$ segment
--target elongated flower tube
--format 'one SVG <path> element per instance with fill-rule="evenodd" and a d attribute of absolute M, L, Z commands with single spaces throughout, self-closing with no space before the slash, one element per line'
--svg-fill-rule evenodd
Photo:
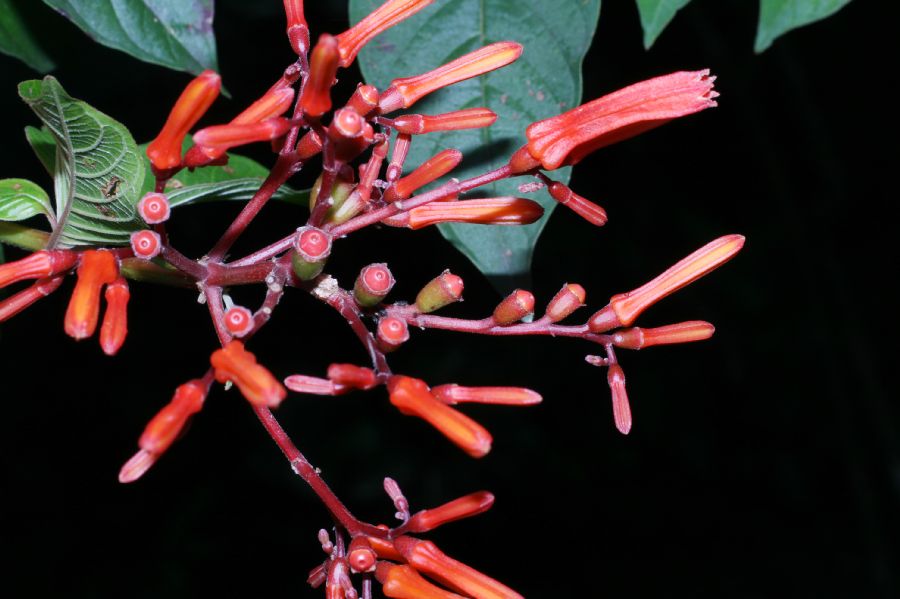
<path fill-rule="evenodd" d="M 148 146 L 146 152 L 153 167 L 158 170 L 162 170 L 177 167 L 181 164 L 182 140 L 205 113 L 218 96 L 221 86 L 221 80 L 218 74 L 210 70 L 206 70 L 189 83 L 176 102 L 167 120 L 158 136 Z"/>
<path fill-rule="evenodd" d="M 463 155 L 458 149 L 446 149 L 425 161 L 410 174 L 400 179 L 386 191 L 384 199 L 389 202 L 407 198 L 420 188 L 433 182 L 453 170 L 461 162 Z"/>
<path fill-rule="evenodd" d="M 711 77 L 708 70 L 690 72 L 682 71 L 640 82 L 587 103 L 559 115 L 531 124 L 526 130 L 528 152 L 548 170 L 553 170 L 561 166 L 576 164 L 585 156 L 602 147 L 628 138 L 663 124 L 675 118 L 691 114 L 717 105 L 714 99 L 718 94 L 712 89 L 715 77 Z"/>
<path fill-rule="evenodd" d="M 216 125 L 202 129 L 193 135 L 194 144 L 203 149 L 209 148 L 215 153 L 223 153 L 233 147 L 261 141 L 268 141 L 284 135 L 291 128 L 291 121 L 281 117 L 273 117 L 260 122 L 248 124 L 236 124 Z"/>
<path fill-rule="evenodd" d="M 72 294 L 64 320 L 64 328 L 66 333 L 77 340 L 89 337 L 94 333 L 98 322 L 100 307 L 100 294 L 103 286 L 111 283 L 116 280 L 119 274 L 118 264 L 114 255 L 106 250 L 88 250 L 82 253 L 81 262 L 77 271 L 78 280 Z"/>
<path fill-rule="evenodd" d="M 287 22 L 286 32 L 292 48 L 297 55 L 304 55 L 309 48 L 309 31 L 307 22 L 304 13 L 304 0 L 284 0 L 284 5 Z"/>
<path fill-rule="evenodd" d="M 277 407 L 286 396 L 286 390 L 265 367 L 258 364 L 254 355 L 245 350 L 242 342 L 234 340 L 226 344 L 224 348 L 214 351 L 211 357 L 211 364 L 215 370 L 215 379 L 222 383 L 230 381 L 237 385 L 244 397 L 252 404 L 258 406 Z"/>
<path fill-rule="evenodd" d="M 535 222 L 543 215 L 543 209 L 538 203 L 527 199 L 507 196 L 495 198 L 476 199 L 453 202 L 434 202 L 413 208 L 408 213 L 408 218 L 403 225 L 415 230 L 438 223 L 447 222 L 455 222 L 492 225 L 523 225 Z"/>
<path fill-rule="evenodd" d="M 0 264 L 0 288 L 25 280 L 41 279 L 54 276 L 69 270 L 76 264 L 79 256 L 77 252 L 66 250 L 41 250 L 17 261 Z"/>
<path fill-rule="evenodd" d="M 415 302 L 416 309 L 421 313 L 428 313 L 433 312 L 450 304 L 461 300 L 464 287 L 462 278 L 445 270 L 442 274 L 435 278 L 423 287 L 417 295 Z"/>
<path fill-rule="evenodd" d="M 129 287 L 124 277 L 119 277 L 107 286 L 105 291 L 106 309 L 101 327 L 99 341 L 105 354 L 111 356 L 116 354 L 124 343 L 128 332 L 127 319 L 127 307 L 130 297 Z"/>
<path fill-rule="evenodd" d="M 715 328 L 711 323 L 703 321 L 687 321 L 680 323 L 653 328 L 645 328 L 635 327 L 616 331 L 612 336 L 614 345 L 627 349 L 640 349 L 657 345 L 676 344 L 694 342 L 708 339 L 715 333 Z"/>
<path fill-rule="evenodd" d="M 388 384 L 391 403 L 405 415 L 416 416 L 425 420 L 472 457 L 482 457 L 490 451 L 492 438 L 489 432 L 473 420 L 438 400 L 432 395 L 427 385 L 421 380 L 404 376 L 393 376 Z"/>
<path fill-rule="evenodd" d="M 340 54 L 340 66 L 345 68 L 352 64 L 360 50 L 372 39 L 381 33 L 406 19 L 431 4 L 434 0 L 388 0 L 352 27 L 336 37 Z"/>
<path fill-rule="evenodd" d="M 497 119 L 496 113 L 486 108 L 472 108 L 431 116 L 427 115 L 411 114 L 403 115 L 393 120 L 392 125 L 394 129 L 401 133 L 414 134 L 425 134 L 440 131 L 460 130 L 487 127 L 493 124 Z"/>
<path fill-rule="evenodd" d="M 330 91 L 335 79 L 340 57 L 336 38 L 328 34 L 321 34 L 311 56 L 309 77 L 306 82 L 300 102 L 301 107 L 306 114 L 312 117 L 318 117 L 329 111 L 332 105 Z"/>
<path fill-rule="evenodd" d="M 395 540 L 395 545 L 407 561 L 412 567 L 444 585 L 468 596 L 483 599 L 521 599 L 521 595 L 490 577 L 448 556 L 439 550 L 435 544 L 429 541 L 422 541 L 409 537 L 401 537 Z"/>
<path fill-rule="evenodd" d="M 421 511 L 412 516 L 407 525 L 409 531 L 415 533 L 423 533 L 434 529 L 447 523 L 481 514 L 491 508 L 495 499 L 492 493 L 485 491 L 480 491 L 456 499 L 437 507 Z"/>
<path fill-rule="evenodd" d="M 436 398 L 451 406 L 460 403 L 474 403 L 498 405 L 510 405 L 517 406 L 536 405 L 542 401 L 541 395 L 530 389 L 519 387 L 495 387 L 491 386 L 477 387 L 468 387 L 455 384 L 435 386 L 431 391 Z"/>
<path fill-rule="evenodd" d="M 376 568 L 376 578 L 381 583 L 384 595 L 393 599 L 465 599 L 465 597 L 440 588 L 429 582 L 417 573 L 412 567 L 405 565 L 397 565 L 386 562 L 380 562 Z"/>
<path fill-rule="evenodd" d="M 721 237 L 705 245 L 677 263 L 652 280 L 633 291 L 613 296 L 608 305 L 593 315 L 588 322 L 590 329 L 594 332 L 601 333 L 620 326 L 628 326 L 646 309 L 661 299 L 695 281 L 729 260 L 744 246 L 745 237 L 734 234 Z"/>
<path fill-rule="evenodd" d="M 290 375 L 284 379 L 285 386 L 292 391 L 299 393 L 332 396 L 343 394 L 350 390 L 350 387 L 345 386 L 328 379 L 303 375 Z"/>
<path fill-rule="evenodd" d="M 549 193 L 554 200 L 570 209 L 590 223 L 599 226 L 604 225 L 608 219 L 605 210 L 600 206 L 575 193 L 567 186 L 558 182 L 553 182 L 549 187 Z"/>
<path fill-rule="evenodd" d="M 0 301 L 0 323 L 6 321 L 44 297 L 50 294 L 60 286 L 63 280 L 63 276 L 52 277 L 54 278 L 41 279 L 28 288 L 17 293 Z"/>
<path fill-rule="evenodd" d="M 614 420 L 617 430 L 623 434 L 627 435 L 630 431 L 632 427 L 632 416 L 628 397 L 625 385 L 625 377 L 624 372 L 619 364 L 613 364 L 609 366 L 607 374 L 607 379 L 612 395 L 612 399 Z"/>
<path fill-rule="evenodd" d="M 381 96 L 379 102 L 380 111 L 385 114 L 403 108 L 408 108 L 423 97 L 439 89 L 489 72 L 508 65 L 518 59 L 524 49 L 517 42 L 505 41 L 491 44 L 467 54 L 431 71 L 417 76 L 393 80 L 388 88 Z"/>

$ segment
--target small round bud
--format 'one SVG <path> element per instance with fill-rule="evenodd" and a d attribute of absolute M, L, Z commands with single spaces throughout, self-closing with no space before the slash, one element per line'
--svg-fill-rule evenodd
<path fill-rule="evenodd" d="M 142 219 L 148 224 L 157 224 L 167 221 L 171 212 L 169 203 L 166 196 L 162 193 L 150 192 L 143 196 L 137 205 L 137 210 Z"/>
<path fill-rule="evenodd" d="M 433 312 L 454 302 L 461 300 L 464 287 L 463 281 L 460 277 L 445 270 L 442 274 L 431 281 L 418 293 L 415 303 L 417 310 L 422 313 L 428 313 Z"/>
<path fill-rule="evenodd" d="M 350 544 L 348 549 L 347 558 L 352 571 L 355 572 L 366 572 L 373 571 L 375 567 L 376 555 L 365 536 L 358 536 L 353 539 Z"/>
<path fill-rule="evenodd" d="M 377 329 L 377 338 L 380 348 L 384 351 L 392 351 L 401 345 L 409 339 L 409 332 L 407 324 L 405 321 L 395 317 L 385 317 L 379 321 Z"/>
<path fill-rule="evenodd" d="M 224 319 L 226 328 L 230 333 L 236 337 L 244 337 L 253 330 L 254 324 L 253 316 L 250 310 L 241 306 L 235 306 L 225 312 Z"/>
<path fill-rule="evenodd" d="M 295 274 L 302 280 L 311 280 L 320 274 L 330 254 L 332 243 L 332 237 L 323 230 L 310 226 L 304 226 L 299 229 L 293 245 L 295 252 L 292 256 L 292 264 Z"/>
<path fill-rule="evenodd" d="M 131 234 L 130 240 L 131 247 L 136 257 L 147 260 L 154 258 L 160 253 L 162 244 L 160 236 L 155 232 L 151 230 L 142 230 Z"/>
<path fill-rule="evenodd" d="M 586 297 L 586 293 L 583 287 L 577 284 L 566 284 L 554 297 L 547 306 L 545 316 L 553 322 L 557 322 L 564 319 L 577 309 L 583 305 Z"/>
<path fill-rule="evenodd" d="M 385 298 L 392 288 L 395 282 L 391 272 L 385 263 L 375 263 L 364 267 L 357 278 L 354 287 L 354 297 L 359 305 L 366 307 L 374 306 L 379 303 Z"/>
<path fill-rule="evenodd" d="M 497 324 L 502 326 L 512 324 L 519 321 L 534 311 L 535 300 L 533 295 L 528 291 L 517 289 L 504 299 L 495 309 L 492 316 L 494 320 Z"/>

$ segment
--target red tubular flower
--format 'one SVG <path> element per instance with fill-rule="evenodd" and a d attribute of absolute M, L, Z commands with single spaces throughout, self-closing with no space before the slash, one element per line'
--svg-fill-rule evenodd
<path fill-rule="evenodd" d="M 328 563 L 326 581 L 325 579 L 326 590 L 325 599 L 346 599 L 346 589 L 350 586 L 349 573 L 349 566 L 343 557 L 334 557 Z"/>
<path fill-rule="evenodd" d="M 398 562 L 403 561 L 403 557 L 395 547 L 392 541 L 377 537 L 367 536 L 370 545 L 380 559 L 384 559 Z M 379 525 L 378 527 L 388 531 L 387 525 Z"/>
<path fill-rule="evenodd" d="M 607 331 L 613 328 L 630 325 L 643 311 L 661 299 L 695 281 L 729 260 L 743 247 L 745 239 L 742 235 L 727 235 L 712 241 L 680 261 L 649 282 L 635 290 L 613 296 L 608 305 L 593 315 L 588 323 L 591 330 L 598 333 Z"/>
<path fill-rule="evenodd" d="M 377 263 L 368 265 L 362 269 L 357 278 L 353 290 L 354 298 L 359 305 L 366 307 L 371 307 L 381 302 L 389 293 L 395 283 L 393 276 L 385 263 Z"/>
<path fill-rule="evenodd" d="M 39 279 L 51 277 L 69 270 L 75 265 L 79 257 L 78 253 L 67 250 L 40 250 L 25 258 L 12 262 L 0 264 L 0 288 L 25 280 Z"/>
<path fill-rule="evenodd" d="M 495 499 L 492 493 L 485 491 L 481 491 L 464 496 L 444 504 L 438 507 L 421 511 L 412 516 L 407 525 L 409 531 L 416 533 L 424 533 L 447 523 L 481 514 L 491 508 Z"/>
<path fill-rule="evenodd" d="M 380 111 L 386 114 L 402 108 L 408 108 L 423 97 L 437 90 L 470 78 L 476 77 L 505 66 L 518 59 L 524 49 L 517 42 L 505 41 L 491 44 L 461 57 L 431 71 L 417 76 L 393 80 L 388 88 L 381 96 L 379 102 Z"/>
<path fill-rule="evenodd" d="M 300 102 L 301 107 L 306 114 L 312 117 L 319 117 L 331 109 L 331 102 L 330 91 L 334 81 L 340 57 L 337 39 L 329 34 L 321 34 L 311 56 L 309 77 L 305 85 Z"/>
<path fill-rule="evenodd" d="M 715 332 L 714 326 L 710 323 L 703 321 L 688 321 L 680 323 L 654 328 L 643 328 L 637 327 L 616 331 L 612 336 L 614 345 L 627 349 L 640 349 L 657 345 L 673 344 L 693 342 L 709 339 Z"/>
<path fill-rule="evenodd" d="M 381 33 L 413 15 L 433 2 L 435 0 L 388 0 L 355 25 L 346 31 L 336 36 L 340 54 L 340 66 L 345 68 L 352 64 L 360 50 L 372 39 Z"/>
<path fill-rule="evenodd" d="M 114 255 L 106 250 L 88 250 L 82 253 L 81 262 L 77 270 L 78 280 L 72 294 L 64 320 L 64 328 L 66 333 L 77 340 L 89 337 L 94 333 L 99 316 L 100 304 L 100 293 L 104 285 L 108 285 L 117 279 L 119 272 L 118 264 Z"/>
<path fill-rule="evenodd" d="M 50 294 L 60 286 L 63 280 L 62 276 L 39 280 L 30 287 L 11 296 L 0 301 L 0 323 L 4 322 L 30 306 L 37 301 Z"/>
<path fill-rule="evenodd" d="M 455 405 L 459 403 L 474 403 L 498 405 L 513 405 L 518 406 L 535 405 L 542 401 L 541 395 L 530 389 L 519 387 L 467 387 L 454 384 L 448 384 L 435 387 L 430 391 L 438 399 L 449 405 Z"/>
<path fill-rule="evenodd" d="M 461 300 L 464 287 L 463 279 L 445 269 L 443 273 L 424 286 L 417 295 L 415 302 L 416 309 L 421 313 L 428 313 L 433 312 L 450 304 Z"/>
<path fill-rule="evenodd" d="M 408 134 L 398 133 L 394 143 L 391 159 L 386 174 L 386 181 L 392 182 L 399 178 L 411 144 L 411 136 Z"/>
<path fill-rule="evenodd" d="M 363 84 L 359 84 L 357 88 L 347 104 L 347 107 L 352 109 L 360 115 L 364 117 L 370 114 L 378 105 L 379 94 L 377 88 L 371 85 Z"/>
<path fill-rule="evenodd" d="M 400 133 L 415 134 L 425 134 L 440 131 L 459 130 L 488 127 L 496 121 L 497 117 L 496 113 L 486 108 L 471 108 L 433 116 L 414 114 L 403 115 L 393 120 L 392 127 Z"/>
<path fill-rule="evenodd" d="M 550 196 L 560 204 L 569 208 L 590 223 L 599 226 L 604 225 L 608 219 L 605 210 L 600 206 L 575 193 L 567 186 L 558 182 L 553 182 L 549 188 Z"/>
<path fill-rule="evenodd" d="M 308 131 L 300 140 L 297 145 L 296 152 L 298 161 L 305 161 L 322 151 L 322 141 L 314 131 Z"/>
<path fill-rule="evenodd" d="M 429 541 L 420 541 L 411 537 L 401 537 L 395 540 L 395 544 L 410 566 L 448 587 L 468 596 L 483 599 L 521 599 L 521 595 L 497 581 L 466 565 L 448 556 L 439 550 L 435 544 Z"/>
<path fill-rule="evenodd" d="M 568 316 L 584 304 L 586 297 L 586 292 L 582 286 L 577 284 L 565 284 L 549 303 L 544 316 L 552 322 L 557 322 L 562 320 Z"/>
<path fill-rule="evenodd" d="M 416 207 L 408 211 L 408 219 L 404 225 L 414 230 L 438 223 L 453 222 L 492 225 L 522 225 L 534 223 L 543 215 L 543 209 L 538 203 L 528 199 L 508 196 L 495 198 L 464 200 L 460 201 L 434 202 Z"/>
<path fill-rule="evenodd" d="M 445 149 L 424 162 L 410 174 L 402 178 L 387 190 L 385 194 L 385 200 L 389 202 L 407 198 L 415 191 L 429 184 L 453 170 L 461 161 L 464 155 L 457 149 Z"/>
<path fill-rule="evenodd" d="M 160 252 L 162 248 L 162 242 L 160 236 L 154 231 L 147 229 L 132 233 L 130 237 L 130 244 L 133 252 L 137 258 L 149 260 L 157 256 Z"/>
<path fill-rule="evenodd" d="M 148 146 L 146 153 L 153 167 L 160 170 L 178 167 L 181 163 L 182 141 L 189 131 L 203 115 L 218 96 L 221 85 L 221 80 L 218 74 L 210 70 L 206 70 L 189 83 L 176 102 L 161 132 Z"/>
<path fill-rule="evenodd" d="M 143 196 L 136 206 L 138 213 L 147 224 L 158 224 L 166 221 L 170 217 L 171 211 L 167 198 L 163 193 L 149 192 Z"/>
<path fill-rule="evenodd" d="M 553 170 L 561 166 L 576 164 L 585 156 L 601 147 L 623 140 L 682 116 L 688 115 L 717 105 L 713 99 L 719 95 L 712 89 L 715 77 L 711 77 L 708 70 L 692 72 L 678 72 L 640 82 L 577 107 L 560 115 L 531 124 L 526 130 L 528 152 L 548 170 Z"/>
<path fill-rule="evenodd" d="M 284 135 L 291 128 L 291 121 L 281 117 L 274 117 L 256 123 L 216 125 L 202 129 L 193 135 L 194 143 L 205 153 L 221 154 L 233 147 L 261 141 L 268 141 Z"/>
<path fill-rule="evenodd" d="M 625 384 L 625 376 L 621 367 L 617 364 L 613 364 L 608 367 L 607 379 L 612 395 L 613 412 L 615 424 L 617 428 L 621 433 L 626 435 L 630 432 L 632 425 L 632 416 Z"/>
<path fill-rule="evenodd" d="M 425 420 L 472 457 L 482 457 L 490 451 L 492 440 L 490 433 L 480 425 L 468 417 L 443 403 L 434 397 L 425 383 L 419 379 L 403 376 L 393 376 L 388 383 L 391 403 L 405 415 L 416 416 Z"/>
<path fill-rule="evenodd" d="M 309 31 L 306 19 L 304 13 L 304 5 L 303 0 L 284 0 L 284 5 L 287 21 L 287 27 L 286 31 L 292 48 L 298 56 L 305 54 L 309 47 Z"/>
<path fill-rule="evenodd" d="M 225 312 L 224 319 L 225 327 L 229 332 L 236 337 L 243 337 L 250 333 L 254 327 L 254 321 L 252 312 L 248 308 L 241 306 L 234 306 Z"/>
<path fill-rule="evenodd" d="M 124 277 L 119 277 L 107 286 L 105 292 L 105 298 L 107 305 L 102 324 L 99 338 L 101 347 L 106 355 L 112 356 L 116 354 L 123 344 L 126 338 L 128 330 L 127 325 L 127 307 L 130 296 L 129 287 Z"/>
<path fill-rule="evenodd" d="M 215 370 L 215 379 L 222 383 L 230 381 L 237 385 L 244 397 L 253 405 L 273 408 L 277 407 L 286 396 L 287 391 L 266 368 L 258 364 L 254 355 L 245 350 L 242 342 L 234 340 L 226 344 L 224 348 L 214 351 L 211 357 L 211 364 Z"/>
<path fill-rule="evenodd" d="M 376 568 L 376 579 L 383 585 L 382 589 L 386 597 L 397 599 L 465 599 L 465 597 L 442 589 L 422 578 L 411 566 L 391 564 L 387 562 L 379 562 Z"/>
<path fill-rule="evenodd" d="M 496 324 L 504 326 L 516 323 L 528 315 L 534 312 L 535 300 L 533 294 L 525 290 L 517 289 L 508 295 L 494 310 L 492 317 Z"/>
<path fill-rule="evenodd" d="M 377 383 L 377 378 L 375 373 L 372 369 L 358 366 L 351 364 L 332 364 L 328 367 L 327 374 L 328 379 L 339 385 L 365 390 L 373 388 Z"/>
<path fill-rule="evenodd" d="M 319 395 L 334 396 L 345 393 L 351 389 L 328 379 L 303 375 L 292 375 L 285 378 L 284 383 L 286 387 L 292 391 L 299 393 Z"/>

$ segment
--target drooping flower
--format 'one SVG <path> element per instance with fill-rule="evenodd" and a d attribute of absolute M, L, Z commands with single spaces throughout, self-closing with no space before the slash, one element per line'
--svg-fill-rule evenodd
<path fill-rule="evenodd" d="M 250 352 L 245 350 L 242 342 L 235 340 L 229 342 L 221 349 L 214 351 L 211 357 L 211 364 L 215 370 L 215 379 L 222 383 L 230 381 L 234 383 L 249 402 L 256 406 L 277 407 L 286 396 L 287 391 L 271 372 L 257 362 L 255 356 Z"/>
<path fill-rule="evenodd" d="M 64 322 L 64 328 L 66 333 L 77 340 L 89 337 L 94 333 L 99 317 L 101 293 L 103 286 L 111 283 L 116 280 L 119 274 L 119 269 L 117 260 L 113 253 L 107 250 L 88 250 L 82 253 L 81 262 L 77 270 L 78 279 L 69 303 Z"/>

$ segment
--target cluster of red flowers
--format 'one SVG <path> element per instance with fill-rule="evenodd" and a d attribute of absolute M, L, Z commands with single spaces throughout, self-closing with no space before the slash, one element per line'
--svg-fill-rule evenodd
<path fill-rule="evenodd" d="M 157 179 L 156 191 L 141 198 L 135 209 L 148 227 L 132 234 L 130 248 L 48 249 L 0 267 L 0 288 L 28 279 L 37 282 L 0 303 L 1 322 L 57 289 L 66 275 L 75 270 L 78 279 L 65 318 L 65 331 L 77 340 L 91 336 L 97 327 L 103 287 L 107 305 L 100 333 L 102 350 L 113 355 L 126 339 L 128 287 L 121 273 L 123 263 L 163 263 L 201 289 L 222 345 L 211 354 L 207 373 L 178 387 L 172 399 L 146 426 L 136 454 L 119 473 L 122 483 L 137 480 L 167 450 L 192 415 L 200 411 L 214 381 L 236 385 L 300 476 L 309 483 L 335 517 L 334 542 L 325 530 L 319 536 L 327 559 L 309 575 L 312 586 L 324 585 L 329 599 L 358 597 L 351 575 L 361 574 L 362 597 L 370 597 L 373 578 L 389 597 L 519 597 L 514 591 L 440 552 L 433 543 L 413 538 L 444 523 L 481 513 L 491 506 L 494 496 L 483 491 L 410 516 L 408 503 L 393 480 L 385 482 L 402 524 L 394 528 L 365 524 L 350 514 L 292 443 L 271 413 L 290 391 L 328 396 L 385 386 L 391 402 L 401 413 L 423 419 L 473 458 L 488 454 L 493 439 L 487 430 L 455 407 L 468 402 L 524 406 L 542 401 L 535 391 L 514 387 L 428 386 L 425 381 L 391 372 L 385 356 L 409 340 L 411 327 L 434 328 L 486 335 L 536 335 L 578 337 L 601 347 L 603 356 L 587 355 L 588 363 L 607 368 L 616 427 L 627 435 L 633 423 L 623 375 L 615 350 L 705 340 L 713 334 L 713 325 L 698 320 L 649 329 L 630 326 L 645 309 L 731 259 L 744 245 L 741 235 L 728 235 L 712 241 L 639 288 L 615 296 L 579 324 L 560 324 L 586 303 L 586 291 L 578 284 L 565 284 L 535 319 L 535 296 L 523 289 L 512 291 L 486 318 L 474 320 L 439 316 L 433 313 L 463 298 L 463 279 L 446 271 L 427 283 L 412 302 L 386 303 L 395 281 L 386 263 L 363 266 L 351 289 L 345 289 L 323 271 L 337 239 L 376 223 L 416 229 L 443 221 L 516 226 L 533 222 L 543 214 L 539 203 L 521 197 L 468 198 L 466 193 L 488 183 L 515 176 L 530 176 L 557 201 L 599 227 L 608 221 L 604 209 L 545 174 L 563 166 L 577 163 L 591 151 L 716 104 L 712 78 L 707 71 L 676 73 L 641 82 L 526 128 L 527 141 L 503 167 L 464 181 L 453 179 L 424 193 L 416 192 L 451 172 L 463 159 L 459 150 L 444 150 L 404 175 L 407 154 L 414 137 L 433 132 L 491 126 L 498 117 L 488 108 L 472 108 L 439 115 L 400 113 L 434 91 L 508 65 L 519 57 L 523 48 L 511 40 L 491 44 L 426 73 L 394 80 L 383 92 L 362 83 L 342 106 L 334 108 L 332 90 L 338 69 L 350 66 L 361 48 L 375 36 L 430 4 L 432 0 L 389 0 L 358 24 L 337 36 L 321 34 L 312 48 L 301 0 L 285 0 L 288 39 L 299 57 L 264 95 L 227 124 L 206 127 L 193 134 L 193 146 L 182 154 L 182 143 L 219 94 L 219 75 L 207 70 L 188 84 L 147 153 Z M 172 213 L 164 192 L 167 181 L 181 169 L 226 163 L 229 148 L 255 142 L 270 142 L 278 157 L 270 175 L 218 242 L 202 260 L 190 260 L 170 245 L 164 224 Z M 287 285 L 305 290 L 342 314 L 369 354 L 372 367 L 332 363 L 325 378 L 296 374 L 279 381 L 244 345 L 268 321 Z M 300 167 L 319 154 L 324 168 L 311 193 L 309 220 L 291 234 L 246 257 L 226 262 L 227 251 L 275 192 Z M 253 283 L 266 284 L 266 301 L 255 311 L 225 302 L 223 287 Z M 350 163 L 371 150 L 358 169 Z"/>

